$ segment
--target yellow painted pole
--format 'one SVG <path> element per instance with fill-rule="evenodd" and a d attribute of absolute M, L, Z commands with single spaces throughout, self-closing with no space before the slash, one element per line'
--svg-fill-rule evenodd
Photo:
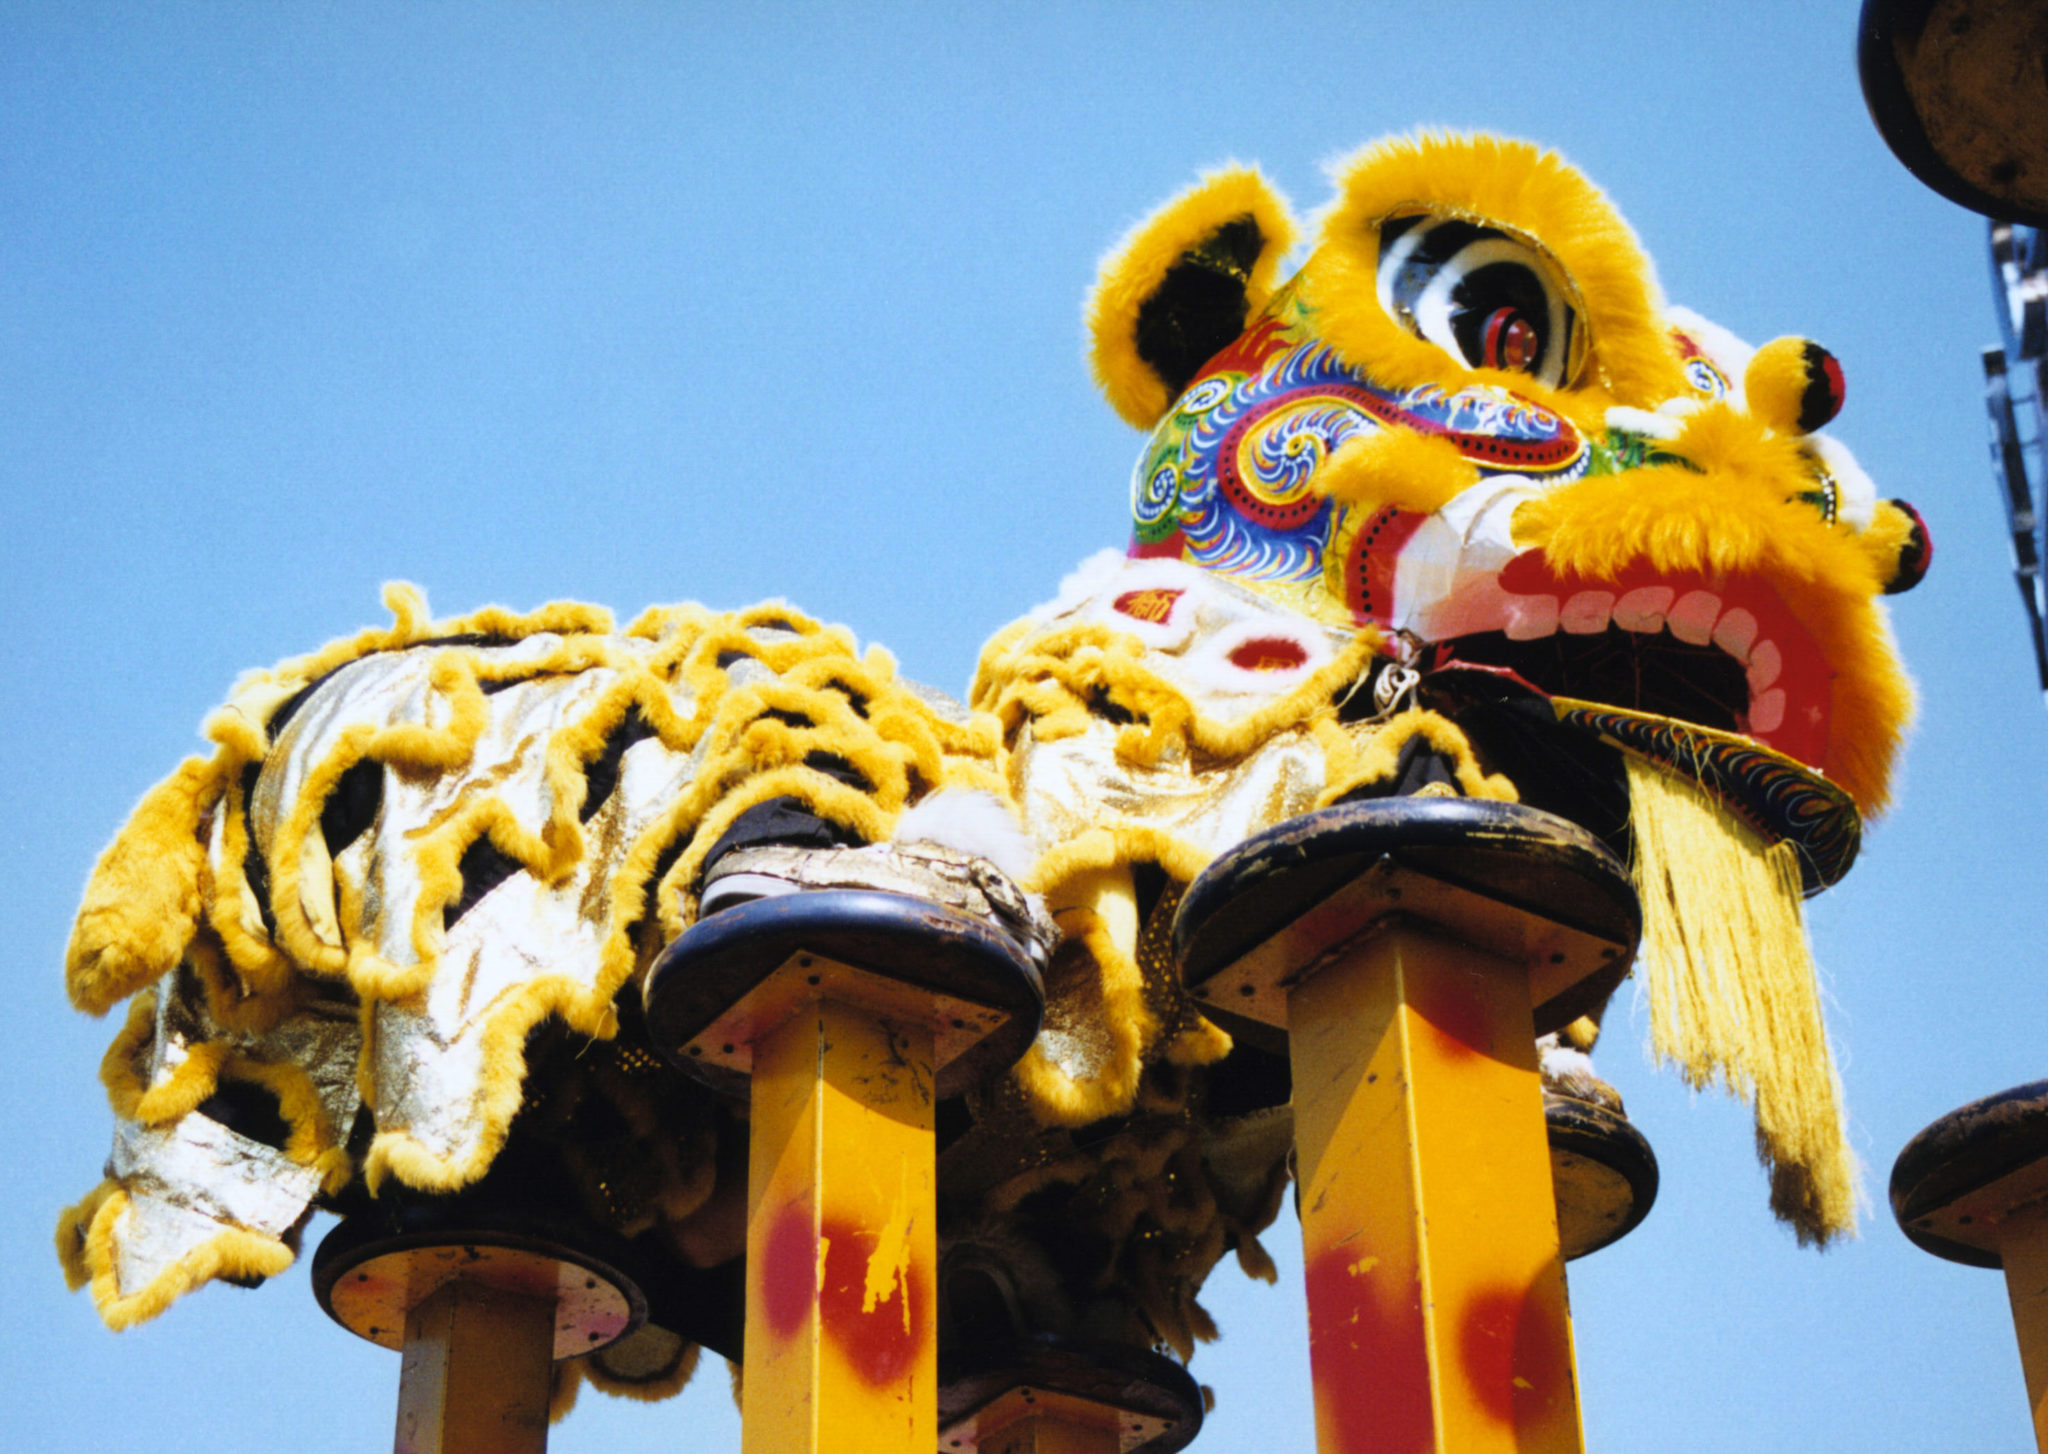
<path fill-rule="evenodd" d="M 1287 1006 L 1319 1450 L 1324 1454 L 1484 1454 L 1488 1451 L 1579 1451 L 1582 1447 L 1573 1352 L 1535 1049 L 1527 969 L 1402 919 L 1391 919 L 1345 946 L 1288 991 Z"/>
<path fill-rule="evenodd" d="M 931 1027 L 913 1017 L 890 1021 L 867 1009 L 814 998 L 753 1044 L 743 1439 L 745 1454 L 929 1454 L 936 1446 L 934 1047 Z"/>
<path fill-rule="evenodd" d="M 445 1283 L 406 1314 L 395 1454 L 542 1454 L 546 1446 L 556 1300 L 502 1290 L 457 1277 Z"/>
<path fill-rule="evenodd" d="M 2037 1448 L 2048 1454 L 2048 1203 L 2036 1202 L 2010 1213 L 2000 1224 L 1998 1244 L 2022 1361 Z"/>

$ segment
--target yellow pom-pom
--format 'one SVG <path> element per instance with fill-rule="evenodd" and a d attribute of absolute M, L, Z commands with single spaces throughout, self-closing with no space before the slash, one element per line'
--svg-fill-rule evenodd
<path fill-rule="evenodd" d="M 1845 383 L 1839 362 L 1828 350 L 1810 340 L 1790 336 L 1777 339 L 1759 348 L 1746 369 L 1744 387 L 1749 415 L 1781 434 L 1807 435 L 1827 424 L 1840 412 L 1845 396 Z"/>

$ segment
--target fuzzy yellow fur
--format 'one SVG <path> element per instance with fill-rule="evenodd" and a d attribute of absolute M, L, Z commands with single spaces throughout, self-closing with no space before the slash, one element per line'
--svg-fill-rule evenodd
<path fill-rule="evenodd" d="M 282 1150 L 293 1161 L 319 1170 L 325 1191 L 338 1192 L 353 1175 L 352 1163 L 308 1073 L 296 1065 L 265 1060 L 243 1053 L 226 1039 L 194 1043 L 168 1075 L 150 1085 L 144 1071 L 144 1058 L 154 1038 L 158 996 L 147 992 L 134 998 L 126 1023 L 103 1057 L 100 1076 L 115 1114 L 145 1126 L 167 1126 L 196 1110 L 216 1092 L 222 1079 L 238 1079 L 262 1086 L 274 1096 L 289 1133 Z"/>
<path fill-rule="evenodd" d="M 1388 426 L 1347 440 L 1318 467 L 1312 479 L 1312 488 L 1337 501 L 1365 512 L 1388 507 L 1432 514 L 1463 490 L 1480 481 L 1478 470 L 1449 439 Z M 1333 551 L 1326 557 L 1325 574 L 1343 569 L 1339 553 Z"/>
<path fill-rule="evenodd" d="M 74 1007 L 98 1016 L 177 966 L 199 922 L 205 856 L 199 830 L 203 816 L 218 797 L 225 777 L 216 764 L 194 757 L 143 797 L 126 825 L 99 858 L 87 885 L 66 954 L 67 989 Z"/>
<path fill-rule="evenodd" d="M 253 1279 L 278 1275 L 290 1267 L 295 1258 L 292 1249 L 276 1237 L 228 1227 L 184 1255 L 141 1288 L 123 1291 L 118 1280 L 113 1231 L 130 1206 L 129 1194 L 115 1181 L 107 1180 L 61 1216 L 57 1232 L 58 1250 L 68 1284 L 75 1288 L 89 1284 L 96 1307 L 107 1326 L 117 1331 L 157 1316 L 181 1295 L 217 1278 Z"/>
<path fill-rule="evenodd" d="M 1340 194 L 1295 285 L 1316 315 L 1317 330 L 1345 359 L 1385 385 L 1401 389 L 1431 383 L 1493 382 L 1559 411 L 1596 433 L 1609 403 L 1649 409 L 1687 391 L 1681 365 L 1658 319 L 1661 305 L 1651 266 L 1630 229 L 1600 191 L 1561 158 L 1530 143 L 1484 135 L 1425 132 L 1368 146 L 1336 171 Z M 1532 241 L 1553 257 L 1570 280 L 1589 344 L 1583 375 L 1561 390 L 1548 389 L 1520 372 L 1472 369 L 1403 329 L 1381 306 L 1376 291 L 1380 230 L 1387 218 L 1421 211 L 1493 225 Z"/>
<path fill-rule="evenodd" d="M 1401 752 L 1411 740 L 1419 739 L 1450 760 L 1456 781 L 1465 796 L 1513 802 L 1520 796 L 1508 777 L 1483 771 L 1465 734 L 1449 720 L 1433 712 L 1411 708 L 1359 734 L 1346 734 L 1344 754 L 1332 754 L 1327 771 L 1328 784 L 1316 806 L 1328 806 L 1359 788 L 1391 779 L 1397 770 Z"/>
<path fill-rule="evenodd" d="M 1222 721 L 1200 713 L 1180 689 L 1143 665 L 1147 648 L 1135 637 L 1092 622 L 1050 627 L 1027 619 L 1004 629 L 984 647 L 971 694 L 972 706 L 993 716 L 1007 736 L 1028 719 L 1037 740 L 1048 741 L 1085 732 L 1090 724 L 1089 694 L 1098 684 L 1107 688 L 1113 700 L 1140 719 L 1122 728 L 1116 747 L 1121 758 L 1136 763 L 1157 763 L 1169 746 L 1178 743 L 1221 759 L 1242 756 L 1279 731 L 1333 712 L 1332 698 L 1358 676 L 1377 646 L 1378 634 L 1366 629 L 1330 661 L 1284 695 L 1238 718 Z"/>
<path fill-rule="evenodd" d="M 1106 686 L 1113 701 L 1141 718 L 1119 730 L 1115 750 L 1124 761 L 1151 766 L 1170 754 L 1199 753 L 1221 762 L 1245 756 L 1287 729 L 1304 729 L 1325 754 L 1325 802 L 1394 774 L 1402 746 L 1419 737 L 1450 758 L 1460 789 L 1474 796 L 1513 800 L 1516 792 L 1507 778 L 1483 772 L 1462 733 L 1434 712 L 1410 711 L 1383 723 L 1348 728 L 1336 721 L 1335 696 L 1363 670 L 1375 640 L 1369 632 L 1292 691 L 1234 722 L 1210 719 L 1174 685 L 1144 666 L 1144 646 L 1130 635 L 1092 624 L 1049 627 L 1022 622 L 987 647 L 974 691 L 975 705 L 993 714 L 1009 734 L 1028 728 L 1041 743 L 1077 734 L 1102 721 L 1088 709 L 1093 690 Z M 1208 864 L 1208 849 L 1148 824 L 1117 818 L 1052 847 L 1035 864 L 1025 886 L 1045 896 L 1069 941 L 1081 944 L 1095 966 L 1096 1016 L 1112 1047 L 1108 1062 L 1089 1078 L 1073 1078 L 1037 1046 L 1019 1064 L 1014 1077 L 1036 1114 L 1048 1124 L 1079 1125 L 1129 1111 L 1145 1065 L 1155 1058 L 1178 1064 L 1207 1064 L 1228 1052 L 1229 1038 L 1197 1014 L 1167 1026 L 1146 996 L 1129 875 L 1132 864 L 1155 863 L 1175 882 L 1187 883 Z"/>
<path fill-rule="evenodd" d="M 1154 828 L 1120 822 L 1070 839 L 1039 858 L 1024 886 L 1043 895 L 1063 933 L 1082 947 L 1092 963 L 1097 1014 L 1111 1046 L 1110 1062 L 1089 1078 L 1071 1077 L 1035 1044 L 1015 1068 L 1014 1079 L 1042 1123 L 1077 1127 L 1130 1111 L 1147 1058 L 1155 1053 L 1178 1064 L 1207 1064 L 1229 1052 L 1229 1038 L 1197 1015 L 1191 1022 L 1166 1028 L 1147 1000 L 1145 978 L 1137 959 L 1140 933 L 1130 876 L 1133 863 L 1157 863 L 1174 881 L 1187 882 L 1205 866 L 1209 855 L 1183 840 Z M 1173 1032 L 1161 1043 L 1162 1029 Z"/>
<path fill-rule="evenodd" d="M 1000 788 L 993 720 L 942 721 L 902 686 L 886 653 L 856 655 L 852 638 L 776 602 L 725 616 L 686 606 L 646 612 L 625 637 L 655 643 L 651 655 L 626 649 L 604 612 L 563 602 L 524 617 L 496 609 L 433 622 L 416 590 L 395 586 L 386 593 L 396 621 L 243 680 L 206 728 L 219 746 L 212 763 L 192 762 L 145 800 L 89 887 L 71 979 L 82 1005 L 104 1009 L 187 957 L 228 1027 L 257 1028 L 296 1005 L 301 974 L 344 976 L 363 1003 L 362 1091 L 374 1102 L 376 1004 L 420 996 L 438 969 L 445 911 L 462 893 L 461 855 L 482 837 L 543 882 L 561 882 L 588 852 L 580 819 L 586 767 L 629 710 L 637 709 L 671 751 L 710 748 L 688 791 L 626 851 L 611 891 L 602 966 L 591 988 L 564 976 L 540 976 L 498 1002 L 482 1032 L 482 1140 L 465 1155 L 443 1158 L 397 1127 L 372 1141 L 362 1172 L 373 1190 L 389 1175 L 420 1189 L 451 1192 L 483 1174 L 522 1101 L 527 1034 L 551 1015 L 578 1033 L 607 1038 L 617 1029 L 612 1000 L 646 953 L 629 932 L 659 893 L 658 921 L 669 938 L 688 925 L 687 890 L 710 843 L 746 807 L 787 793 L 869 840 L 885 839 L 905 806 L 938 787 Z M 409 846 L 422 888 L 410 929 L 414 963 L 388 963 L 359 931 L 360 906 L 337 902 L 318 814 L 341 775 L 365 759 L 413 774 L 463 770 L 488 717 L 487 682 L 605 669 L 614 680 L 563 720 L 545 745 L 548 818 L 530 831 L 495 794 L 477 792 Z M 250 805 L 242 800 L 243 769 L 271 750 L 264 724 L 283 702 L 330 671 L 373 653 L 474 633 L 521 639 L 546 632 L 561 639 L 512 665 L 463 644 L 432 647 L 428 721 L 346 728 L 309 769 L 263 852 L 275 935 L 268 929 L 242 866 L 249 851 Z M 162 1085 L 142 1087 L 133 1064 L 151 1029 L 140 1006 L 107 1059 L 108 1091 L 122 1111 L 159 1125 L 202 1103 L 224 1073 L 263 1082 L 276 1093 L 293 1134 L 286 1153 L 320 1169 L 331 1186 L 351 1172 L 303 1077 L 216 1044 L 200 1045 Z M 874 786 L 866 793 L 805 765 L 814 752 L 843 758 Z M 735 688 L 721 659 L 735 654 L 759 661 L 774 677 Z M 202 819 L 211 808 L 221 840 L 218 883 L 206 872 Z M 686 840 L 660 886 L 650 882 L 667 849 Z M 668 681 L 690 688 L 691 707 L 679 714 Z M 757 639 L 749 629 L 773 624 L 789 632 Z"/>
<path fill-rule="evenodd" d="M 1140 430 L 1152 427 L 1172 402 L 1161 379 L 1136 353 L 1136 330 L 1139 311 L 1178 261 L 1229 222 L 1249 216 L 1263 237 L 1263 247 L 1247 283 L 1248 316 L 1257 316 L 1269 299 L 1278 262 L 1292 244 L 1295 229 L 1284 200 L 1255 169 L 1230 166 L 1211 173 L 1127 234 L 1105 257 L 1086 309 L 1091 365 L 1097 383 L 1120 416 Z"/>
<path fill-rule="evenodd" d="M 1766 843 L 1689 783 L 1630 756 L 1627 760 L 1637 889 L 1643 905 L 1644 931 L 1638 971 L 1645 978 L 1655 1056 L 1676 1066 L 1694 1088 L 1718 1084 L 1754 1106 L 1759 1156 L 1770 1171 L 1772 1210 L 1795 1229 L 1802 1243 L 1821 1244 L 1855 1231 L 1857 1172 L 1844 1129 L 1840 1089 L 1828 1047 L 1817 980 L 1801 917 L 1801 875 L 1791 846 Z"/>
<path fill-rule="evenodd" d="M 672 1362 L 655 1375 L 639 1378 L 622 1378 L 606 1365 L 604 1354 L 555 1363 L 549 1415 L 550 1423 L 559 1422 L 575 1405 L 580 1384 L 587 1383 L 606 1394 L 638 1401 L 658 1401 L 670 1398 L 688 1384 L 700 1361 L 701 1348 L 649 1323 L 631 1337 L 635 1339 L 656 1336 L 675 1339 L 677 1345 Z"/>
<path fill-rule="evenodd" d="M 1865 814 L 1879 814 L 1888 803 L 1890 766 L 1911 718 L 1914 698 L 1875 597 L 1882 582 L 1870 553 L 1845 526 L 1827 524 L 1809 504 L 1789 498 L 1808 476 L 1797 440 L 1771 434 L 1723 403 L 1697 410 L 1670 448 L 1699 467 L 1661 466 L 1578 480 L 1521 505 L 1513 518 L 1517 545 L 1542 548 L 1554 570 L 1607 579 L 1633 563 L 1646 562 L 1661 571 L 1760 577 L 1776 590 L 1836 670 L 1828 751 L 1820 770 L 1850 793 Z"/>

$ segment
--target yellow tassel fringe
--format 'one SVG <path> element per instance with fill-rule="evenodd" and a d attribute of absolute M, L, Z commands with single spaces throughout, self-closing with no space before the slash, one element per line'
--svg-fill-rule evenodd
<path fill-rule="evenodd" d="M 1823 1022 L 1817 976 L 1801 917 L 1801 877 L 1790 845 L 1771 846 L 1687 782 L 1630 756 L 1627 760 L 1637 889 L 1642 901 L 1645 928 L 1639 963 L 1650 1003 L 1653 1053 L 1660 1062 L 1674 1063 L 1694 1089 L 1717 1084 L 1754 1106 L 1758 1154 L 1771 1174 L 1771 1210 L 1794 1229 L 1802 1244 L 1822 1245 L 1855 1231 L 1858 1171 L 1846 1139 L 1841 1096 Z"/>

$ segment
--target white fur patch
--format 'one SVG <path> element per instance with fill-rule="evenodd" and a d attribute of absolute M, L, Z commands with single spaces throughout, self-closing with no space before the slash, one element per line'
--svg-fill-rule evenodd
<path fill-rule="evenodd" d="M 1100 584 L 1084 615 L 1113 629 L 1132 634 L 1152 649 L 1174 653 L 1184 647 L 1195 628 L 1198 602 L 1211 591 L 1212 577 L 1200 568 L 1176 559 L 1129 559 L 1122 570 Z"/>
<path fill-rule="evenodd" d="M 1087 558 L 1063 578 L 1055 598 L 1032 609 L 1028 614 L 1029 619 L 1044 622 L 1071 613 L 1095 594 L 1122 569 L 1128 558 L 1122 550 L 1106 547 Z"/>
<path fill-rule="evenodd" d="M 1553 1037 L 1545 1037 L 1539 1042 L 1541 1067 L 1544 1077 L 1565 1082 L 1576 1079 L 1598 1079 L 1591 1060 L 1586 1053 L 1553 1041 Z"/>
<path fill-rule="evenodd" d="M 1684 306 L 1674 305 L 1666 308 L 1664 316 L 1667 324 L 1677 328 L 1693 340 L 1712 363 L 1726 375 L 1735 389 L 1739 391 L 1743 375 L 1756 349 L 1731 331 Z"/>
<path fill-rule="evenodd" d="M 899 844 L 930 843 L 984 858 L 1013 879 L 1022 880 L 1036 860 L 1039 851 L 998 798 L 986 792 L 960 789 L 944 789 L 929 794 L 900 817 L 892 839 Z"/>
<path fill-rule="evenodd" d="M 1276 696 L 1288 692 L 1333 658 L 1333 651 L 1326 637 L 1305 619 L 1294 619 L 1275 613 L 1233 623 L 1200 643 L 1198 649 L 1180 660 L 1185 675 L 1206 691 L 1220 693 Z M 1261 668 L 1250 663 L 1259 659 L 1271 660 L 1276 655 L 1295 658 L 1295 665 Z M 1260 643 L 1273 643 L 1277 651 L 1263 647 Z"/>

